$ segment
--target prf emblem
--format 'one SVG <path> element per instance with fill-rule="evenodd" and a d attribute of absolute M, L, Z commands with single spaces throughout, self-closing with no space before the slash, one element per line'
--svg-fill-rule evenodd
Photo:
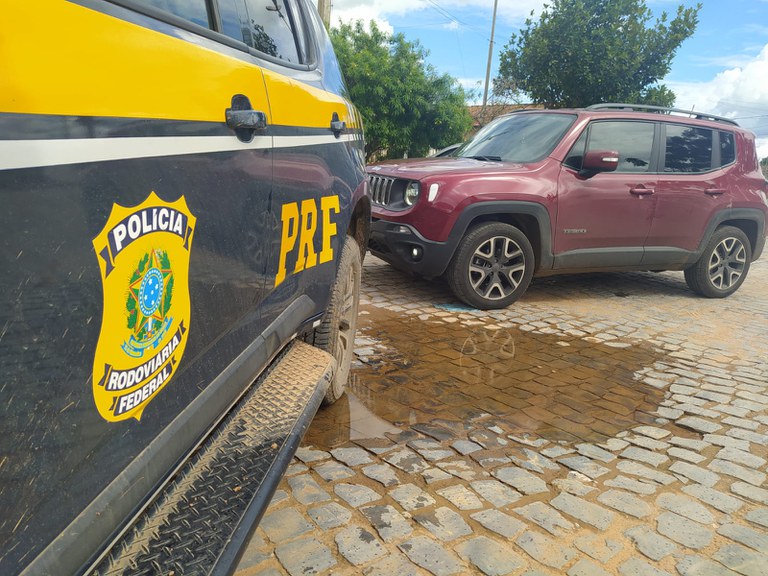
<path fill-rule="evenodd" d="M 132 418 L 139 420 L 145 407 L 169 382 L 177 369 L 187 343 L 190 317 L 189 274 L 190 253 L 196 219 L 190 212 L 183 196 L 174 203 L 163 202 L 153 191 L 142 204 L 129 208 L 114 204 L 106 225 L 93 242 L 100 268 L 103 287 L 103 319 L 95 353 L 92 384 L 95 403 L 100 414 L 107 421 L 115 422 Z"/>

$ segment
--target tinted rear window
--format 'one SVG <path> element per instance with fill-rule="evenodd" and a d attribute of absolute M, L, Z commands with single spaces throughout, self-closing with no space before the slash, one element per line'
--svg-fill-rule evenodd
<path fill-rule="evenodd" d="M 527 163 L 539 161 L 550 154 L 576 119 L 576 115 L 555 113 L 527 113 L 512 115 L 498 119 L 484 127 L 457 155 L 461 157 L 475 157 L 497 159 L 507 162 Z"/>
<path fill-rule="evenodd" d="M 713 131 L 709 129 L 689 126 L 667 124 L 666 129 L 666 140 L 664 172 L 687 173 L 705 172 L 712 169 Z"/>

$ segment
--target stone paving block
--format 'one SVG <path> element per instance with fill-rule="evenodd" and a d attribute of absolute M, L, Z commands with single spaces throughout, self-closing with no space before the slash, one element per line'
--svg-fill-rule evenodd
<path fill-rule="evenodd" d="M 748 521 L 766 528 L 768 528 L 768 509 L 764 508 L 760 508 L 749 511 L 745 516 Z"/>
<path fill-rule="evenodd" d="M 657 489 L 657 486 L 646 482 L 642 482 L 625 476 L 619 475 L 612 479 L 604 482 L 605 486 L 622 489 L 644 495 L 650 495 L 655 493 Z"/>
<path fill-rule="evenodd" d="M 674 459 L 687 461 L 694 464 L 698 464 L 707 459 L 698 452 L 696 452 L 684 448 L 672 447 L 667 450 L 667 454 Z"/>
<path fill-rule="evenodd" d="M 507 467 L 495 470 L 492 474 L 500 480 L 527 495 L 545 493 L 549 491 L 545 482 L 537 476 L 523 469 L 514 467 Z"/>
<path fill-rule="evenodd" d="M 768 505 L 768 490 L 761 488 L 742 482 L 736 482 L 731 485 L 731 492 L 759 503 Z"/>
<path fill-rule="evenodd" d="M 418 454 L 407 448 L 390 452 L 383 456 L 384 460 L 403 471 L 410 474 L 422 472 L 431 466 Z"/>
<path fill-rule="evenodd" d="M 552 471 L 557 472 L 561 469 L 559 465 L 544 455 L 536 452 L 528 448 L 522 448 L 522 454 L 530 464 L 545 471 Z"/>
<path fill-rule="evenodd" d="M 706 419 L 694 416 L 686 416 L 675 421 L 677 425 L 688 428 L 695 431 L 703 433 L 713 433 L 723 428 L 721 425 Z"/>
<path fill-rule="evenodd" d="M 669 471 L 687 478 L 710 488 L 715 486 L 720 479 L 719 475 L 711 471 L 689 463 L 680 461 L 678 461 L 670 466 Z"/>
<path fill-rule="evenodd" d="M 342 462 L 348 466 L 355 466 L 372 463 L 371 457 L 367 451 L 359 447 L 344 447 L 330 450 L 334 458 Z"/>
<path fill-rule="evenodd" d="M 561 493 L 550 502 L 551 505 L 562 512 L 594 527 L 600 530 L 606 530 L 616 517 L 614 513 L 602 507 L 567 493 Z"/>
<path fill-rule="evenodd" d="M 458 440 L 450 445 L 462 455 L 467 455 L 479 450 L 484 449 L 480 445 L 474 442 L 467 440 Z"/>
<path fill-rule="evenodd" d="M 330 461 L 315 467 L 315 471 L 326 481 L 331 482 L 348 478 L 355 475 L 355 472 L 346 466 L 338 462 Z"/>
<path fill-rule="evenodd" d="M 522 497 L 519 493 L 500 481 L 493 479 L 488 480 L 479 480 L 471 482 L 470 485 L 481 497 L 489 502 L 495 507 L 500 508 L 515 502 Z"/>
<path fill-rule="evenodd" d="M 745 504 L 742 500 L 735 498 L 717 490 L 698 484 L 692 484 L 687 486 L 682 487 L 682 491 L 689 495 L 694 497 L 720 511 L 729 514 L 737 512 Z"/>
<path fill-rule="evenodd" d="M 559 463 L 588 477 L 594 480 L 610 472 L 609 469 L 596 463 L 592 460 L 584 456 L 571 456 L 558 460 Z"/>
<path fill-rule="evenodd" d="M 661 440 L 669 436 L 672 433 L 667 430 L 661 428 L 645 425 L 647 426 L 639 426 L 632 429 L 633 432 L 647 436 L 656 440 Z"/>
<path fill-rule="evenodd" d="M 335 502 L 333 502 L 325 505 L 309 509 L 308 514 L 322 530 L 327 530 L 348 524 L 352 516 L 352 512 Z"/>
<path fill-rule="evenodd" d="M 706 441 L 706 434 L 703 440 L 693 439 L 675 436 L 668 439 L 669 444 L 670 443 L 693 451 L 700 452 L 711 446 L 710 442 Z"/>
<path fill-rule="evenodd" d="M 381 438 L 367 438 L 354 440 L 354 442 L 363 448 L 375 454 L 379 455 L 387 452 L 396 447 L 396 444 L 387 438 L 379 437 Z"/>
<path fill-rule="evenodd" d="M 508 457 L 495 450 L 481 450 L 470 454 L 469 456 L 479 464 L 483 469 L 489 469 L 509 464 L 513 461 Z"/>
<path fill-rule="evenodd" d="M 487 576 L 503 576 L 525 567 L 527 562 L 508 546 L 484 536 L 480 536 L 464 542 L 456 546 L 456 552 L 467 562 L 474 566 Z"/>
<path fill-rule="evenodd" d="M 504 447 L 510 444 L 508 441 L 497 434 L 487 430 L 478 429 L 469 434 L 469 439 L 481 445 L 486 449 L 492 449 Z"/>
<path fill-rule="evenodd" d="M 317 482 L 307 474 L 302 475 L 289 478 L 288 483 L 291 489 L 292 496 L 301 504 L 308 505 L 331 500 L 331 496 L 324 490 L 320 486 Z"/>
<path fill-rule="evenodd" d="M 630 460 L 637 461 L 648 464 L 652 466 L 657 467 L 669 461 L 669 458 L 664 454 L 659 453 L 633 446 L 627 448 L 618 455 L 621 457 Z"/>
<path fill-rule="evenodd" d="M 541 450 L 541 454 L 549 458 L 556 458 L 565 455 L 574 453 L 576 451 L 574 449 L 557 445 Z"/>
<path fill-rule="evenodd" d="M 644 555 L 654 561 L 659 561 L 669 555 L 674 553 L 678 550 L 678 546 L 670 540 L 658 534 L 646 526 L 642 525 L 627 530 L 624 533 L 629 539 L 633 541 L 637 549 Z"/>
<path fill-rule="evenodd" d="M 552 481 L 552 483 L 559 491 L 568 493 L 577 496 L 585 496 L 594 491 L 597 490 L 594 486 L 590 486 L 576 479 L 573 475 L 581 476 L 579 473 L 571 472 L 567 478 L 558 478 Z M 583 477 L 587 481 L 591 481 L 589 478 Z"/>
<path fill-rule="evenodd" d="M 282 565 L 291 576 L 308 576 L 322 573 L 336 565 L 337 563 L 330 550 L 314 538 L 305 538 L 277 546 L 275 553 Z"/>
<path fill-rule="evenodd" d="M 593 444 L 582 443 L 575 446 L 579 454 L 588 458 L 606 463 L 611 462 L 617 458 L 614 454 Z"/>
<path fill-rule="evenodd" d="M 258 565 L 272 557 L 272 551 L 268 544 L 257 532 L 253 534 L 245 550 L 238 566 L 238 570 L 247 570 Z"/>
<path fill-rule="evenodd" d="M 733 462 L 750 468 L 757 469 L 766 465 L 766 460 L 749 452 L 731 447 L 724 447 L 717 453 L 716 458 Z"/>
<path fill-rule="evenodd" d="M 380 483 L 386 487 L 393 486 L 399 484 L 399 479 L 393 467 L 386 463 L 372 464 L 361 469 L 364 475 Z"/>
<path fill-rule="evenodd" d="M 448 462 L 442 461 L 435 463 L 439 468 L 449 474 L 467 481 L 472 481 L 478 476 L 477 472 L 467 462 L 458 460 Z"/>
<path fill-rule="evenodd" d="M 312 447 L 299 447 L 296 452 L 296 457 L 300 460 L 305 463 L 315 462 L 321 460 L 329 459 L 332 456 L 327 452 L 320 450 L 313 449 Z"/>
<path fill-rule="evenodd" d="M 366 517 L 382 539 L 386 542 L 391 542 L 401 540 L 410 536 L 412 532 L 412 528 L 408 520 L 393 507 L 389 505 L 375 505 L 377 506 L 362 507 L 361 512 Z"/>
<path fill-rule="evenodd" d="M 442 449 L 425 449 L 417 450 L 418 453 L 429 462 L 434 462 L 447 459 L 455 456 L 456 454 L 453 450 L 440 448 Z"/>
<path fill-rule="evenodd" d="M 425 491 L 413 484 L 405 484 L 389 492 L 390 496 L 402 506 L 406 510 L 411 511 L 434 505 L 437 502 Z"/>
<path fill-rule="evenodd" d="M 420 510 L 413 513 L 413 519 L 442 541 L 449 542 L 472 533 L 472 531 L 468 524 L 464 521 L 460 514 L 446 507 L 441 507 L 434 509 Z"/>
<path fill-rule="evenodd" d="M 760 423 L 750 419 L 745 418 L 741 418 L 734 416 L 730 416 L 723 419 L 722 423 L 730 426 L 734 426 L 754 431 L 758 429 Z"/>
<path fill-rule="evenodd" d="M 646 562 L 638 558 L 631 558 L 618 566 L 619 573 L 623 576 L 672 576 L 670 573 L 657 568 Z"/>
<path fill-rule="evenodd" d="M 410 427 L 416 431 L 431 437 L 439 441 L 448 441 L 456 439 L 457 436 L 454 432 L 447 428 L 438 424 L 424 423 L 418 423 Z"/>
<path fill-rule="evenodd" d="M 626 440 L 632 444 L 652 451 L 663 451 L 669 448 L 670 444 L 667 442 L 656 440 L 655 439 L 639 435 L 627 436 Z"/>
<path fill-rule="evenodd" d="M 542 564 L 560 570 L 577 556 L 577 551 L 564 545 L 559 540 L 531 531 L 524 531 L 516 540 L 516 544 L 526 552 L 531 557 Z"/>
<path fill-rule="evenodd" d="M 609 490 L 599 495 L 597 500 L 601 503 L 625 514 L 638 518 L 642 518 L 650 515 L 653 510 L 645 501 L 628 492 L 617 490 Z"/>
<path fill-rule="evenodd" d="M 368 563 L 385 555 L 385 549 L 375 536 L 363 528 L 358 526 L 349 526 L 349 527 L 337 533 L 335 539 L 339 552 L 347 561 L 356 566 Z"/>
<path fill-rule="evenodd" d="M 604 564 L 608 562 L 623 550 L 623 546 L 620 541 L 608 538 L 601 535 L 588 535 L 577 538 L 574 543 L 577 548 L 592 558 Z"/>
<path fill-rule="evenodd" d="M 752 442 L 763 446 L 768 445 L 768 435 L 758 433 L 738 428 L 731 428 L 726 433 L 727 436 Z"/>
<path fill-rule="evenodd" d="M 748 526 L 732 523 L 722 525 L 718 528 L 717 533 L 734 541 L 745 545 L 759 552 L 768 552 L 768 535 L 763 531 L 758 531 Z"/>
<path fill-rule="evenodd" d="M 699 556 L 686 556 L 677 562 L 676 568 L 680 576 L 739 576 L 738 573 L 731 570 L 720 564 Z"/>
<path fill-rule="evenodd" d="M 611 574 L 590 560 L 586 559 L 579 559 L 567 572 L 567 576 L 611 576 Z"/>
<path fill-rule="evenodd" d="M 750 442 L 747 440 L 740 439 L 725 435 L 719 434 L 706 434 L 703 439 L 711 444 L 723 447 L 730 447 L 741 450 L 748 451 L 750 450 Z"/>
<path fill-rule="evenodd" d="M 345 483 L 340 483 L 334 486 L 334 492 L 351 506 L 357 508 L 365 504 L 381 499 L 381 495 L 373 490 L 365 486 Z"/>
<path fill-rule="evenodd" d="M 514 512 L 532 522 L 537 524 L 555 536 L 562 536 L 576 528 L 574 524 L 566 519 L 557 511 L 543 502 L 534 502 L 522 507 L 514 508 Z"/>
<path fill-rule="evenodd" d="M 307 472 L 309 469 L 306 465 L 301 462 L 295 461 L 286 469 L 285 476 L 287 477 L 292 476 L 298 474 Z"/>
<path fill-rule="evenodd" d="M 616 452 L 622 450 L 630 444 L 624 440 L 617 438 L 610 438 L 599 446 L 602 447 L 613 452 Z"/>
<path fill-rule="evenodd" d="M 668 485 L 678 481 L 675 477 L 671 475 L 648 467 L 634 461 L 624 460 L 617 463 L 617 468 L 624 473 L 651 480 L 663 485 Z"/>
<path fill-rule="evenodd" d="M 363 570 L 364 576 L 418 576 L 423 573 L 403 555 L 399 554 L 394 554 L 377 561 Z"/>
<path fill-rule="evenodd" d="M 300 512 L 293 508 L 284 508 L 267 514 L 260 523 L 260 526 L 264 531 L 272 542 L 277 543 L 283 542 L 297 537 L 313 530 L 313 526 Z"/>
<path fill-rule="evenodd" d="M 436 490 L 438 494 L 450 502 L 454 506 L 460 510 L 477 510 L 483 508 L 483 504 L 474 492 L 462 485 L 454 485 L 442 489 Z"/>
<path fill-rule="evenodd" d="M 426 470 L 424 470 L 421 474 L 427 484 L 432 484 L 446 480 L 454 478 L 454 476 L 443 470 L 439 468 L 429 468 Z"/>
<path fill-rule="evenodd" d="M 672 512 L 665 512 L 657 517 L 657 529 L 659 533 L 689 548 L 697 550 L 704 548 L 710 544 L 714 535 L 712 530 L 704 526 Z"/>
<path fill-rule="evenodd" d="M 712 558 L 729 568 L 736 571 L 745 576 L 765 576 L 768 572 L 768 556 L 749 549 L 737 544 L 730 544 L 720 548 L 713 554 Z"/>
<path fill-rule="evenodd" d="M 437 543 L 430 539 L 422 536 L 418 536 L 399 545 L 400 550 L 407 555 L 410 560 L 414 563 L 437 576 L 449 576 L 453 574 L 466 574 L 466 568 L 455 556 Z"/>
<path fill-rule="evenodd" d="M 674 493 L 665 493 L 658 496 L 656 503 L 660 508 L 665 509 L 687 518 L 703 524 L 710 524 L 714 522 L 714 518 L 710 512 L 701 504 L 695 500 L 686 496 Z"/>
<path fill-rule="evenodd" d="M 474 513 L 469 517 L 478 522 L 486 528 L 506 538 L 511 539 L 527 527 L 524 523 L 498 510 L 492 509 Z"/>
<path fill-rule="evenodd" d="M 288 493 L 284 490 L 276 490 L 271 499 L 269 506 L 275 506 L 288 499 Z"/>
<path fill-rule="evenodd" d="M 766 479 L 766 474 L 762 472 L 748 468 L 726 460 L 715 459 L 708 464 L 708 468 L 713 471 L 732 476 L 738 479 L 743 480 L 758 487 L 762 485 Z"/>

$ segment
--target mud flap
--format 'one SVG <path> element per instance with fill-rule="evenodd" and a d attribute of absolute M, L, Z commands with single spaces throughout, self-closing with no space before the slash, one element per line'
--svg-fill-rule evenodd
<path fill-rule="evenodd" d="M 92 573 L 100 576 L 176 574 L 229 574 L 234 570 L 243 548 L 271 500 L 273 493 L 319 406 L 333 377 L 335 362 L 332 356 L 303 342 L 295 341 L 286 349 L 165 488 L 156 500 L 113 547 Z"/>

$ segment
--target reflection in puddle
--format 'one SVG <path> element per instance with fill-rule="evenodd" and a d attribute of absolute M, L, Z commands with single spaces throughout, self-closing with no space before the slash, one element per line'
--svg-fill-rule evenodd
<path fill-rule="evenodd" d="M 368 305 L 359 320 L 359 363 L 353 369 L 348 395 L 335 405 L 319 411 L 304 441 L 319 447 L 332 448 L 352 439 L 377 437 L 414 424 L 438 421 L 459 423 L 487 414 L 503 418 L 507 425 L 520 434 L 530 433 L 554 441 L 579 441 L 600 442 L 636 425 L 655 422 L 653 414 L 664 397 L 663 391 L 637 381 L 635 375 L 662 359 L 664 353 L 642 343 L 620 348 L 569 336 L 533 333 L 497 326 L 494 320 L 480 317 L 464 324 L 422 320 Z"/>

